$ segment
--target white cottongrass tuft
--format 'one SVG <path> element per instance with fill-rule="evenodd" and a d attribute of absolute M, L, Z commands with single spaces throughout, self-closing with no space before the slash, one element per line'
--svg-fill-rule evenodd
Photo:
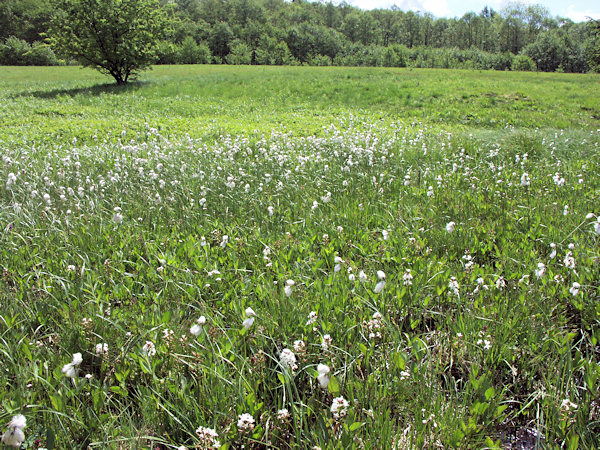
<path fill-rule="evenodd" d="M 247 309 L 246 307 L 245 313 L 247 317 L 243 322 L 243 327 L 247 330 L 252 326 L 255 320 L 256 314 L 252 308 L 248 307 Z"/>
<path fill-rule="evenodd" d="M 82 354 L 80 353 L 74 353 L 73 356 L 72 362 L 64 365 L 62 369 L 62 373 L 65 374 L 66 377 L 71 378 L 75 378 L 77 373 L 76 368 L 78 366 L 82 363 L 83 359 L 82 358 Z"/>
<path fill-rule="evenodd" d="M 327 388 L 330 381 L 329 372 L 330 374 L 330 369 L 327 365 L 323 364 L 318 364 L 317 369 L 318 374 L 317 379 L 322 389 L 326 389 Z"/>
<path fill-rule="evenodd" d="M 540 262 L 540 264 L 539 262 L 536 271 L 535 269 L 535 274 L 538 279 L 543 277 L 545 273 L 546 269 L 546 268 L 545 264 Z"/>
<path fill-rule="evenodd" d="M 382 291 L 386 284 L 385 279 L 386 275 L 383 271 L 379 270 L 378 272 L 377 270 L 377 276 L 379 280 L 374 289 L 374 293 L 378 294 Z"/>
<path fill-rule="evenodd" d="M 8 429 L 2 436 L 1 442 L 7 446 L 11 446 L 16 448 L 20 447 L 25 438 L 23 430 L 26 426 L 26 417 L 20 414 L 14 416 L 8 425 Z"/>
<path fill-rule="evenodd" d="M 296 285 L 295 284 L 295 282 L 293 280 L 289 279 L 285 282 L 284 292 L 286 296 L 286 297 L 290 297 L 292 293 L 292 286 Z"/>
<path fill-rule="evenodd" d="M 146 341 L 142 348 L 142 354 L 146 356 L 154 356 L 156 353 L 156 349 L 155 344 L 151 341 Z"/>
<path fill-rule="evenodd" d="M 446 230 L 448 233 L 452 233 L 455 230 L 456 224 L 454 221 L 452 221 L 446 224 Z"/>
<path fill-rule="evenodd" d="M 202 327 L 206 324 L 206 320 L 205 316 L 200 316 L 197 320 L 195 324 L 190 327 L 190 333 L 195 336 L 199 336 L 202 331 Z"/>

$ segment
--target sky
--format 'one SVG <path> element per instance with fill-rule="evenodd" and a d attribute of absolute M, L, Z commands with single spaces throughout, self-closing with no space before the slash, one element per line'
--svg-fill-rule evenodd
<path fill-rule="evenodd" d="M 365 9 L 388 8 L 395 4 L 402 10 L 411 10 L 431 13 L 436 17 L 460 17 L 467 12 L 480 12 L 486 5 L 496 10 L 500 10 L 507 5 L 508 0 L 383 0 L 345 0 L 350 4 Z M 526 0 L 521 3 L 531 3 L 543 5 L 549 10 L 552 17 L 558 16 L 569 18 L 576 22 L 585 21 L 587 16 L 596 19 L 600 19 L 600 2 L 592 0 Z"/>

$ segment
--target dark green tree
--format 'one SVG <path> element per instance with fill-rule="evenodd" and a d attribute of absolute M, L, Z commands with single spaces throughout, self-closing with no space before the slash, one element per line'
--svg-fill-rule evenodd
<path fill-rule="evenodd" d="M 76 60 L 85 66 L 94 68 L 105 74 L 112 76 L 118 84 L 124 84 L 151 65 L 155 60 L 159 41 L 166 36 L 169 26 L 168 12 L 160 5 L 159 0 L 52 0 L 56 8 L 56 13 L 52 20 L 49 33 L 52 46 L 59 55 Z"/>

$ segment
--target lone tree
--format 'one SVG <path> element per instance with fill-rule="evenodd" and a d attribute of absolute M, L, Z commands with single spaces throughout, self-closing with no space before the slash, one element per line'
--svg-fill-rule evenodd
<path fill-rule="evenodd" d="M 59 55 L 76 60 L 86 67 L 92 67 L 105 74 L 111 75 L 119 85 L 126 84 L 128 80 L 149 67 L 155 60 L 158 42 L 166 36 L 169 22 L 166 11 L 157 0 L 53 0 L 56 12 L 51 22 L 49 33 L 51 44 Z"/>

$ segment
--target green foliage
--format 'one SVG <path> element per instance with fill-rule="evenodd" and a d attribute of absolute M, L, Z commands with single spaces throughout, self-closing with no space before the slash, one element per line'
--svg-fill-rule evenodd
<path fill-rule="evenodd" d="M 596 72 L 600 72 L 600 20 L 590 19 L 587 23 L 587 27 L 589 31 L 589 37 L 585 45 L 585 51 L 587 59 L 591 68 Z"/>
<path fill-rule="evenodd" d="M 166 35 L 169 30 L 167 15 L 158 0 L 54 0 L 53 3 L 58 10 L 52 21 L 49 33 L 51 42 L 55 50 L 62 56 L 76 60 L 86 67 L 91 67 L 114 78 L 117 84 L 124 84 L 156 61 L 158 44 Z"/>
<path fill-rule="evenodd" d="M 514 59 L 510 70 L 519 71 L 536 71 L 536 64 L 528 55 L 524 54 L 518 54 Z"/>
<path fill-rule="evenodd" d="M 24 65 L 45 66 L 58 65 L 59 62 L 51 48 L 47 45 L 37 41 L 31 45 L 25 41 L 11 35 L 4 43 L 0 44 L 0 65 L 15 65 L 20 66 Z"/>

